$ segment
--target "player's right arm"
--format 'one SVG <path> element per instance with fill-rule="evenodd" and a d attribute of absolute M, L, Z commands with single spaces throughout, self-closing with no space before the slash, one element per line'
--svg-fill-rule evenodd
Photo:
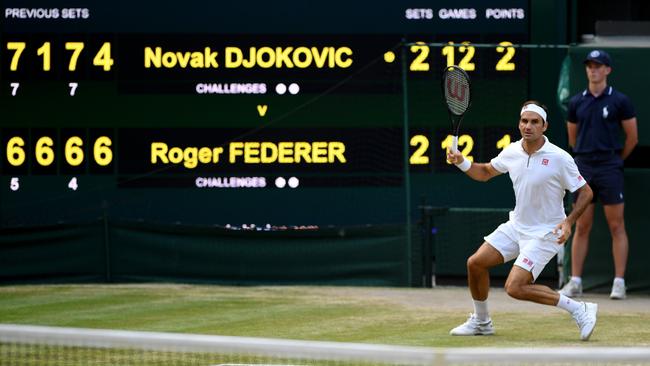
<path fill-rule="evenodd" d="M 464 172 L 473 179 L 479 181 L 486 181 L 502 173 L 498 171 L 489 163 L 471 163 L 470 168 Z M 462 164 L 465 160 L 464 156 L 458 151 L 454 152 L 455 153 L 449 152 L 447 154 L 447 159 L 452 163 L 458 166 Z"/>

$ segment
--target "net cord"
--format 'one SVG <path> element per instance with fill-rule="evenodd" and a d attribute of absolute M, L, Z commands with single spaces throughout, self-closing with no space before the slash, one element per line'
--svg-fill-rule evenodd
<path fill-rule="evenodd" d="M 4 324 L 0 324 L 0 343 L 36 344 L 79 347 L 118 348 L 163 351 L 249 354 L 267 356 L 279 356 L 304 359 L 325 360 L 359 360 L 373 362 L 412 365 L 425 365 L 455 363 L 497 363 L 502 364 L 528 362 L 577 362 L 604 363 L 647 362 L 650 358 L 650 348 L 636 347 L 603 347 L 511 348 L 433 348 L 372 344 L 293 340 L 228 336 L 94 329 Z"/>

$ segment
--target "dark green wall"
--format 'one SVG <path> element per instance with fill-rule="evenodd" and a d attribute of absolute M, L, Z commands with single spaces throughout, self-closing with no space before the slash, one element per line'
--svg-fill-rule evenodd
<path fill-rule="evenodd" d="M 271 284 L 304 284 L 408 286 L 408 254 L 404 249 L 405 232 L 401 226 L 363 227 L 342 227 L 314 230 L 239 231 L 218 227 L 154 224 L 139 222 L 113 222 L 106 220 L 96 220 L 91 222 L 26 228 L 0 229 L 0 283 L 57 282 L 163 282 L 208 283 L 246 285 Z"/>

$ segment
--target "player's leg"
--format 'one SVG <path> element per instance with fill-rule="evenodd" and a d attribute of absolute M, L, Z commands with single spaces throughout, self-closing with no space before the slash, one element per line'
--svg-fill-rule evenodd
<path fill-rule="evenodd" d="M 494 330 L 491 320 L 489 316 L 487 298 L 488 298 L 490 278 L 489 277 L 489 269 L 508 260 L 515 258 L 518 253 L 518 246 L 514 239 L 517 239 L 517 233 L 514 231 L 509 223 L 501 224 L 493 233 L 485 237 L 485 241 L 473 255 L 468 258 L 467 262 L 468 280 L 468 284 L 473 301 L 474 311 L 469 317 L 466 322 L 455 328 L 450 331 L 451 335 L 469 336 L 476 335 L 489 335 L 494 334 Z"/>
<path fill-rule="evenodd" d="M 506 281 L 505 288 L 507 294 L 515 299 L 529 301 L 546 305 L 557 305 L 561 295 L 547 286 L 532 283 L 534 282 L 533 273 L 516 265 L 514 265 L 510 272 Z"/>
<path fill-rule="evenodd" d="M 510 272 L 506 281 L 505 288 L 506 292 L 512 297 L 521 300 L 525 300 L 547 305 L 556 305 L 561 297 L 558 293 L 547 286 L 537 284 L 533 283 L 550 260 L 556 256 L 562 245 L 555 242 L 557 237 L 550 232 L 545 239 L 522 235 L 519 242 L 520 252 Z"/>
<path fill-rule="evenodd" d="M 546 305 L 556 306 L 569 312 L 575 320 L 580 330 L 582 340 L 588 340 L 592 333 L 595 326 L 598 306 L 593 303 L 578 302 L 564 295 L 557 293 L 547 286 L 536 284 L 534 282 L 548 262 L 556 255 L 560 247 L 551 236 L 548 240 L 533 238 L 527 238 L 520 241 L 521 251 L 507 279 L 505 287 L 507 293 L 512 297 L 520 300 L 524 300 Z"/>
<path fill-rule="evenodd" d="M 578 302 L 554 291 L 550 288 L 546 286 L 533 283 L 533 274 L 527 270 L 516 265 L 514 265 L 508 277 L 505 288 L 508 295 L 516 299 L 530 301 L 541 304 L 555 306 L 565 310 L 571 314 L 580 330 L 581 340 L 588 340 L 596 326 L 598 305 L 594 303 Z"/>
<path fill-rule="evenodd" d="M 469 257 L 467 261 L 468 280 L 468 284 L 473 300 L 485 301 L 488 296 L 490 280 L 489 275 L 489 269 L 497 265 L 504 263 L 503 255 L 488 242 L 484 242 L 478 250 L 473 255 Z"/>
<path fill-rule="evenodd" d="M 468 280 L 468 284 L 473 301 L 474 311 L 464 323 L 455 328 L 450 331 L 451 335 L 459 336 L 490 335 L 494 334 L 494 329 L 489 315 L 487 299 L 489 291 L 489 269 L 499 264 L 503 263 L 503 257 L 501 253 L 488 243 L 484 242 L 474 254 L 468 258 L 467 262 Z"/>

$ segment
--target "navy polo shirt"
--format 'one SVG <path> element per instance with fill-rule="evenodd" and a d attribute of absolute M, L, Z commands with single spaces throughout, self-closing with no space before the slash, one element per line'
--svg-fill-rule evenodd
<path fill-rule="evenodd" d="M 578 124 L 577 142 L 573 150 L 576 154 L 581 154 L 597 152 L 610 152 L 623 149 L 623 142 L 621 132 L 621 121 L 635 117 L 634 107 L 627 96 L 608 86 L 600 96 L 594 97 L 588 89 L 572 97 L 569 103 L 568 116 L 568 122 Z"/>

